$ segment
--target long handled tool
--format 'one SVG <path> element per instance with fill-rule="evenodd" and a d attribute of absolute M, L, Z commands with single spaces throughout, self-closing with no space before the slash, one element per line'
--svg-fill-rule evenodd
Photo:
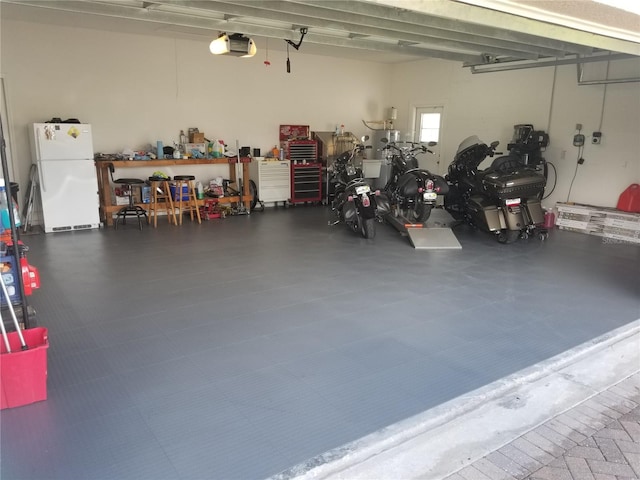
<path fill-rule="evenodd" d="M 243 172 L 240 154 L 239 143 L 236 139 L 236 148 L 237 162 L 234 168 L 235 168 L 236 178 L 238 183 L 239 189 L 239 200 L 237 210 L 237 215 L 249 215 L 250 211 L 246 207 L 244 203 L 244 187 L 243 183 L 244 179 L 242 174 L 238 171 Z"/>
<path fill-rule="evenodd" d="M 5 345 L 7 353 L 11 353 L 11 349 L 7 334 L 2 317 L 1 312 L 0 315 L 0 328 Z"/>
<path fill-rule="evenodd" d="M 25 350 L 29 349 L 25 341 L 18 321 L 6 286 L 3 279 L 0 275 L 0 284 L 8 305 L 14 324 L 21 343 L 21 349 Z M 6 335 L 3 321 L 0 318 L 0 322 L 2 322 L 2 330 L 6 341 Z"/>
<path fill-rule="evenodd" d="M 28 232 L 31 226 L 34 207 L 38 190 L 38 173 L 36 164 L 32 164 L 30 169 L 29 180 L 26 193 L 25 202 L 23 209 L 23 216 L 22 221 L 24 234 Z"/>

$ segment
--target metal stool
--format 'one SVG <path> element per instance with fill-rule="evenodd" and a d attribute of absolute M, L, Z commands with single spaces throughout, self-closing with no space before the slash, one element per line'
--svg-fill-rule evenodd
<path fill-rule="evenodd" d="M 196 176 L 188 175 L 174 175 L 175 187 L 173 198 L 174 207 L 178 209 L 179 220 L 179 224 L 182 225 L 182 218 L 184 213 L 189 212 L 191 220 L 194 221 L 194 212 L 199 224 L 201 223 L 201 219 L 196 196 L 196 192 L 194 182 Z M 186 192 L 183 191 L 186 186 Z"/>
<path fill-rule="evenodd" d="M 139 206 L 134 204 L 133 195 L 133 185 L 142 185 L 146 182 L 142 179 L 132 178 L 122 178 L 114 180 L 114 183 L 128 186 L 129 190 L 129 204 L 118 211 L 114 226 L 117 230 L 119 221 L 122 217 L 122 223 L 126 225 L 126 216 L 136 216 L 138 221 L 139 229 L 142 230 L 142 220 L 143 218 L 148 221 L 147 213 L 145 209 Z"/>
<path fill-rule="evenodd" d="M 129 190 L 129 200 L 128 205 L 120 209 L 117 213 L 116 219 L 114 224 L 114 228 L 117 229 L 120 218 L 122 218 L 124 224 L 126 224 L 126 216 L 136 216 L 138 220 L 139 229 L 142 230 L 142 217 L 148 219 L 146 210 L 143 208 L 134 204 L 133 197 L 133 191 L 132 189 L 133 185 L 143 185 L 146 181 L 136 178 L 120 178 L 114 180 L 113 175 L 115 168 L 113 164 L 110 162 L 108 166 L 112 183 L 115 184 L 126 185 Z"/>
<path fill-rule="evenodd" d="M 169 223 L 171 223 L 173 218 L 173 224 L 177 226 L 177 221 L 175 213 L 175 209 L 172 197 L 168 178 L 154 177 L 153 176 L 148 178 L 151 190 L 151 201 L 149 209 L 149 215 L 148 222 L 151 223 L 152 218 L 154 227 L 157 227 L 157 222 L 158 212 L 161 208 L 166 213 Z"/>

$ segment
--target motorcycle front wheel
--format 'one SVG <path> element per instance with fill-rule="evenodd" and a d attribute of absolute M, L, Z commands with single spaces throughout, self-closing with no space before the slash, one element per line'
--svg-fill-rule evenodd
<path fill-rule="evenodd" d="M 429 219 L 432 209 L 432 205 L 420 202 L 415 204 L 414 204 L 413 208 L 408 210 L 408 214 L 407 216 L 409 220 L 419 223 L 425 223 Z"/>

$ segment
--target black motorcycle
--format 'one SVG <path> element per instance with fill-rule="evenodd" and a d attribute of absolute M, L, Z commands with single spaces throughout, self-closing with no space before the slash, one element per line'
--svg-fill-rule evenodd
<path fill-rule="evenodd" d="M 389 177 L 384 189 L 390 201 L 392 214 L 397 217 L 402 217 L 411 223 L 425 223 L 428 219 L 439 195 L 445 195 L 448 190 L 448 184 L 442 176 L 433 174 L 427 170 L 419 168 L 416 155 L 423 153 L 434 153 L 421 143 L 411 143 L 406 147 L 400 147 L 394 142 L 388 142 L 386 138 L 381 140 L 386 144 L 382 150 L 390 160 L 391 169 Z M 428 146 L 435 146 L 436 142 L 429 142 Z"/>
<path fill-rule="evenodd" d="M 520 238 L 528 238 L 530 234 L 537 233 L 542 241 L 547 237 L 547 231 L 542 228 L 544 221 L 544 214 L 541 203 L 546 183 L 545 176 L 534 167 L 526 164 L 520 149 L 509 146 L 514 149 L 508 155 L 495 158 L 487 169 L 477 168 L 486 158 L 502 154 L 495 151 L 500 142 L 494 141 L 488 146 L 476 136 L 470 136 L 460 144 L 452 162 L 449 166 L 446 178 L 450 186 L 449 192 L 445 199 L 445 208 L 453 217 L 466 222 L 485 231 L 494 233 L 500 243 L 510 243 Z"/>
<path fill-rule="evenodd" d="M 335 159 L 330 179 L 334 189 L 334 199 L 332 203 L 332 209 L 337 216 L 337 220 L 328 224 L 333 225 L 343 222 L 353 231 L 361 234 L 364 238 L 374 239 L 376 231 L 376 221 L 381 221 L 382 215 L 389 211 L 389 201 L 380 191 L 374 191 L 363 177 L 362 169 L 355 166 L 354 161 L 357 155 L 365 149 L 364 145 L 359 144 L 349 151 L 344 152 Z"/>

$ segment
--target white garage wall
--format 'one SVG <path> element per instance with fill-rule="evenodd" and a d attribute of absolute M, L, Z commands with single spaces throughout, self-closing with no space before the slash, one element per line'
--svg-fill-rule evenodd
<path fill-rule="evenodd" d="M 440 105 L 444 107 L 440 173 L 444 174 L 460 142 L 469 135 L 477 135 L 486 142 L 498 140 L 504 150 L 513 133 L 513 125 L 520 123 L 531 123 L 538 129 L 546 130 L 550 136 L 550 145 L 545 154 L 546 159 L 556 165 L 558 172 L 558 184 L 554 192 L 545 202 L 545 206 L 553 206 L 556 201 L 566 201 L 577 162 L 577 148 L 572 145 L 576 124 L 581 122 L 586 139 L 583 155 L 585 163 L 579 167 L 569 201 L 614 207 L 620 194 L 630 183 L 640 183 L 640 83 L 609 84 L 606 88 L 602 126 L 603 138 L 601 145 L 591 145 L 591 134 L 599 129 L 605 89 L 604 85 L 578 86 L 575 66 L 558 67 L 554 77 L 554 67 L 472 75 L 470 71 L 450 62 L 429 60 L 404 64 L 393 69 L 391 103 L 398 108 L 397 128 L 404 132 L 412 130 L 415 107 Z M 623 65 L 613 62 L 609 78 L 640 77 L 639 63 L 634 61 Z M 588 69 L 591 79 L 604 78 L 605 72 Z M 550 173 L 549 184 L 553 184 L 553 173 Z"/>
<path fill-rule="evenodd" d="M 338 123 L 359 136 L 365 133 L 362 118 L 381 118 L 388 104 L 382 102 L 388 95 L 388 73 L 381 64 L 306 55 L 302 46 L 299 52 L 291 49 L 291 74 L 286 73 L 285 52 L 269 52 L 270 68 L 264 65 L 264 51 L 251 58 L 214 56 L 209 53 L 207 41 L 158 37 L 55 26 L 2 19 L 2 61 L 0 73 L 7 79 L 10 98 L 15 163 L 19 163 L 21 185 L 26 185 L 31 160 L 26 127 L 33 122 L 46 121 L 53 117 L 76 118 L 93 125 L 95 151 L 104 153 L 119 152 L 126 148 L 139 149 L 160 139 L 166 146 L 179 139 L 179 130 L 197 126 L 210 139 L 223 139 L 234 147 L 237 139 L 241 146 L 259 147 L 265 152 L 277 143 L 279 124 L 305 124 L 318 131 L 333 131 Z M 203 181 L 220 174 L 227 176 L 227 167 L 188 167 Z M 126 174 L 148 176 L 151 172 L 132 169 Z"/>
<path fill-rule="evenodd" d="M 312 130 L 330 131 L 341 122 L 358 136 L 368 132 L 361 120 L 384 119 L 390 106 L 398 107 L 397 127 L 406 133 L 412 130 L 414 107 L 442 105 L 444 109 L 440 173 L 444 173 L 461 139 L 474 133 L 486 141 L 499 140 L 505 148 L 515 123 L 530 123 L 549 132 L 552 141 L 545 157 L 558 167 L 558 186 L 545 205 L 566 200 L 576 163 L 576 148 L 571 145 L 576 123 L 583 123 L 587 142 L 584 152 L 585 164 L 579 167 L 570 201 L 614 207 L 621 191 L 632 182 L 640 183 L 640 83 L 612 84 L 607 87 L 602 124 L 603 145 L 590 145 L 591 133 L 599 127 L 605 86 L 577 86 L 575 65 L 475 75 L 457 63 L 435 60 L 386 65 L 312 55 L 291 50 L 292 74 L 285 72 L 285 54 L 281 51 L 270 51 L 271 67 L 263 66 L 264 54 L 261 50 L 253 59 L 211 56 L 203 40 L 159 37 L 48 25 L 1 18 L 1 54 L 0 74 L 6 79 L 13 153 L 21 185 L 26 183 L 30 161 L 26 125 L 55 117 L 74 117 L 94 125 L 96 151 L 111 152 L 140 148 L 159 139 L 168 144 L 177 140 L 180 129 L 196 126 L 209 137 L 267 150 L 277 142 L 278 124 L 309 124 Z M 640 76 L 637 61 L 622 71 L 620 62 L 612 64 L 612 76 Z M 195 173 L 202 180 L 227 172 L 200 167 Z M 589 68 L 589 80 L 602 75 L 602 66 Z"/>

